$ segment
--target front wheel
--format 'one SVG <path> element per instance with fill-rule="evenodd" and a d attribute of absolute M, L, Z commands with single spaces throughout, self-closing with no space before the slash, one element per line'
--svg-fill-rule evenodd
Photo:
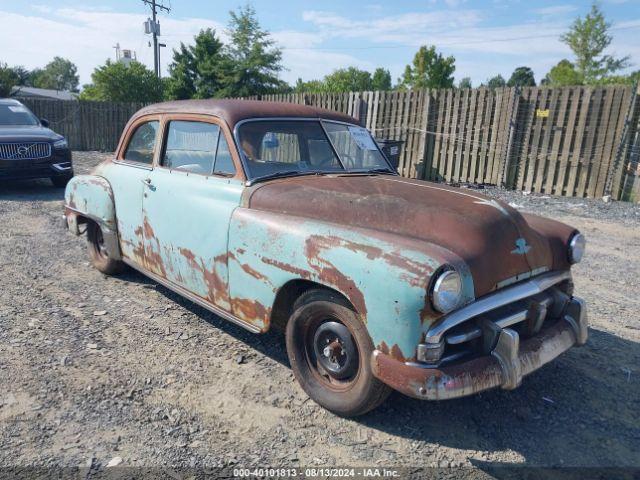
<path fill-rule="evenodd" d="M 99 225 L 92 221 L 88 221 L 87 226 L 87 230 L 88 252 L 93 266 L 102 273 L 109 275 L 113 275 L 121 272 L 124 268 L 124 263 L 110 257 L 104 241 L 104 237 L 101 229 Z"/>
<path fill-rule="evenodd" d="M 339 415 L 347 417 L 361 415 L 375 408 L 385 400 L 391 389 L 374 377 L 371 369 L 370 360 L 374 347 L 365 327 L 354 310 L 338 295 L 326 290 L 312 290 L 302 295 L 296 302 L 293 313 L 287 325 L 286 334 L 287 351 L 294 375 L 307 394 L 320 405 Z"/>

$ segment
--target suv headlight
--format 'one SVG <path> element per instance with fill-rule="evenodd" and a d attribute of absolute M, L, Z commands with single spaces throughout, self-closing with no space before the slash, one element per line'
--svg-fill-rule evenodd
<path fill-rule="evenodd" d="M 579 263 L 583 257 L 586 245 L 586 238 L 580 233 L 576 233 L 571 239 L 569 243 L 568 252 L 568 258 L 570 263 L 573 264 Z"/>
<path fill-rule="evenodd" d="M 453 269 L 449 268 L 442 271 L 438 276 L 433 284 L 432 299 L 433 306 L 439 311 L 443 313 L 447 313 L 458 307 L 460 303 L 462 295 L 462 279 L 459 273 Z"/>
<path fill-rule="evenodd" d="M 56 149 L 67 149 L 68 147 L 68 143 L 66 139 L 62 138 L 63 139 L 58 140 L 53 143 L 53 147 Z"/>

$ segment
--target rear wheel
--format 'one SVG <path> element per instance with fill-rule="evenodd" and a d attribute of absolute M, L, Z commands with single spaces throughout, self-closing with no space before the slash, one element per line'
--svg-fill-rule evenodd
<path fill-rule="evenodd" d="M 94 267 L 104 274 L 111 275 L 119 273 L 124 269 L 124 263 L 110 257 L 104 241 L 103 233 L 100 227 L 96 222 L 88 221 L 87 226 L 87 230 L 88 250 L 91 261 Z"/>
<path fill-rule="evenodd" d="M 375 408 L 385 400 L 391 389 L 373 376 L 370 364 L 370 360 L 374 347 L 365 327 L 356 313 L 346 301 L 336 294 L 326 290 L 312 290 L 302 295 L 296 302 L 293 313 L 287 325 L 286 334 L 287 351 L 295 377 L 309 396 L 320 405 L 341 416 L 355 416 L 363 414 Z"/>

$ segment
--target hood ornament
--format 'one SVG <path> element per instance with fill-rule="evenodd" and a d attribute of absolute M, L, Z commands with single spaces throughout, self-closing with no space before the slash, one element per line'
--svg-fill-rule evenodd
<path fill-rule="evenodd" d="M 531 246 L 527 244 L 525 239 L 523 238 L 518 238 L 515 242 L 516 248 L 510 252 L 513 254 L 524 255 L 531 249 Z"/>

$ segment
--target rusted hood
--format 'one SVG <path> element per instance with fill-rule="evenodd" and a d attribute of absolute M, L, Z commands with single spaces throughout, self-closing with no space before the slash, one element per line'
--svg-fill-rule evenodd
<path fill-rule="evenodd" d="M 530 227 L 519 212 L 505 204 L 472 191 L 453 188 L 426 182 L 385 175 L 369 176 L 307 176 L 276 180 L 254 186 L 248 191 L 247 207 L 359 227 L 374 229 L 403 236 L 408 236 L 447 248 L 467 262 L 473 274 L 476 298 L 512 281 L 518 276 L 542 268 L 552 269 L 564 266 L 554 264 L 554 260 L 563 256 L 553 253 L 554 243 L 549 240 L 548 233 Z M 560 236 L 568 236 L 571 229 L 561 232 Z"/>

